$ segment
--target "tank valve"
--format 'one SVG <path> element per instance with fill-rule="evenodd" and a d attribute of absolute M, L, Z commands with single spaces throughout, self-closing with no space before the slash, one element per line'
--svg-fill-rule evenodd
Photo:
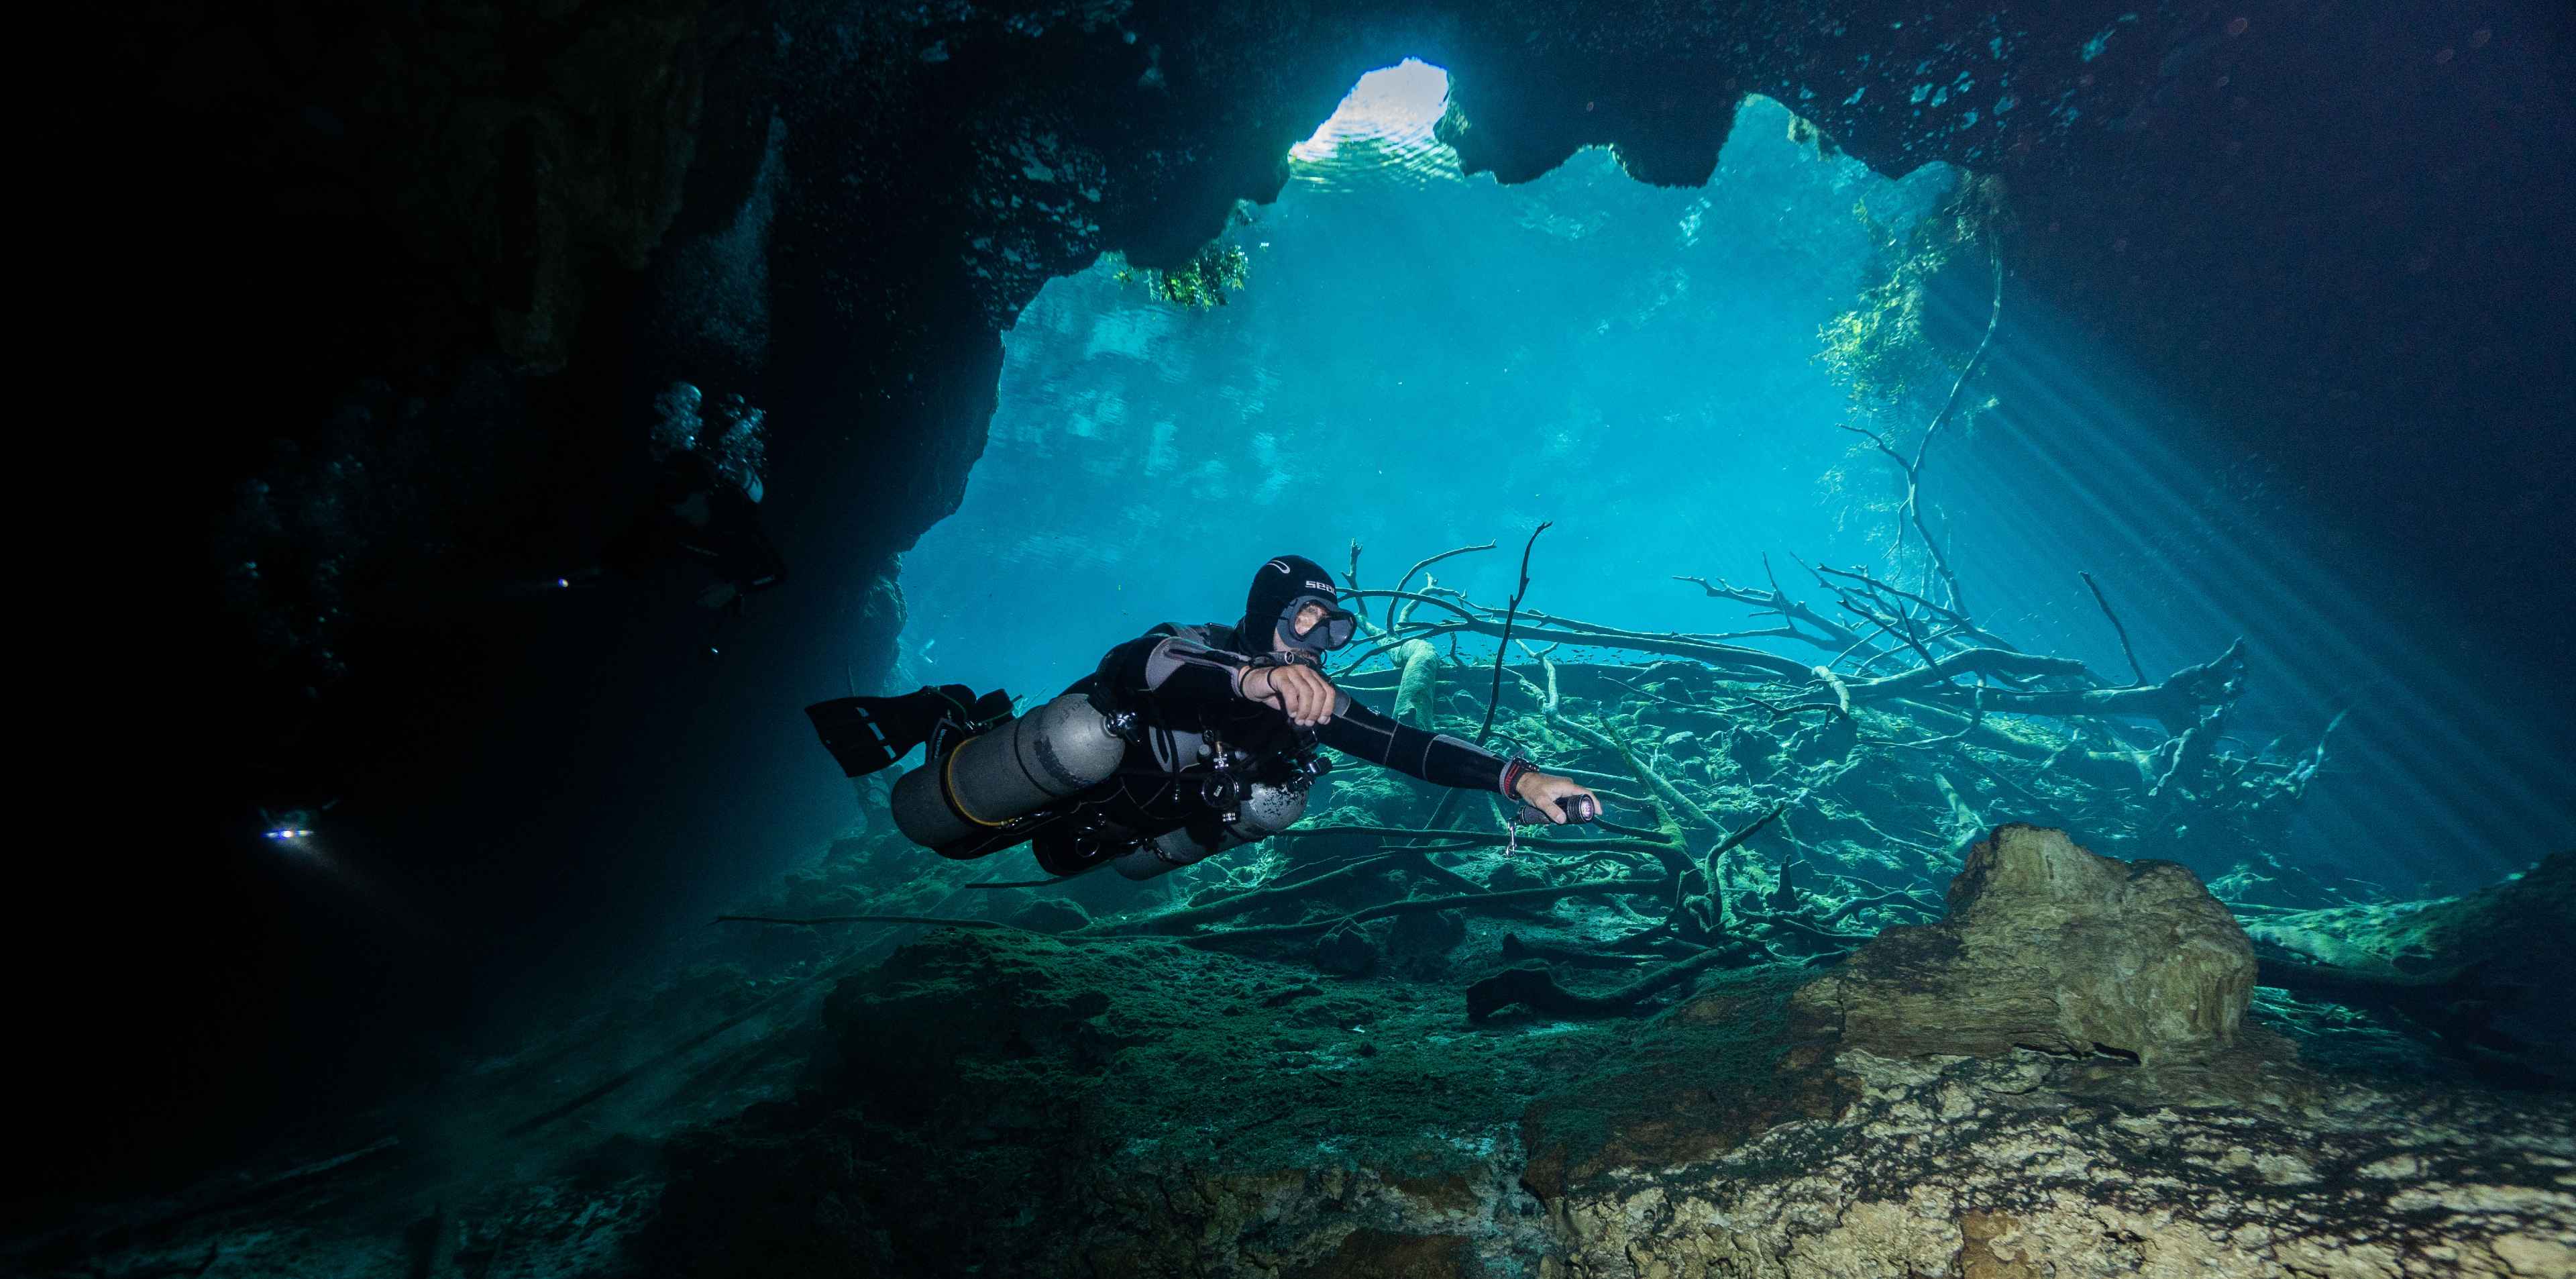
<path fill-rule="evenodd" d="M 1199 796 L 1202 803 L 1211 808 L 1230 812 L 1238 808 L 1248 792 L 1247 782 L 1241 775 L 1230 771 L 1215 771 L 1202 778 L 1199 785 Z"/>

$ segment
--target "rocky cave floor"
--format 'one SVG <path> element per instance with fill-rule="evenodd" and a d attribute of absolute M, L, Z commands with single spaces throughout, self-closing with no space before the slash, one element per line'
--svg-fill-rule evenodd
<path fill-rule="evenodd" d="M 111 1205 L 0 1252 L 10 1269 L 47 1276 L 852 1275 L 1667 1276 L 2576 1275 L 2576 1093 L 2488 1085 L 2379 1014 L 2260 989 L 2241 1022 L 2207 1035 L 2204 1014 L 2250 984 L 2252 961 L 2144 898 L 2033 905 L 2081 869 L 2133 894 L 2146 866 L 1998 834 L 1997 845 L 2040 869 L 1953 888 L 1948 921 L 1892 930 L 1840 965 L 1715 971 L 1653 1017 L 1571 1021 L 1509 1009 L 1471 1024 L 1459 983 L 1502 967 L 1502 934 L 1579 936 L 1600 908 L 1567 903 L 1546 923 L 1424 916 L 1365 978 L 1324 975 L 1308 955 L 1238 956 L 1156 938 L 1066 939 L 1018 929 L 901 929 L 907 940 L 792 963 L 767 980 L 736 967 L 699 967 L 586 1016 L 380 1121 L 377 1141 L 310 1148 L 152 1202 Z M 2119 999 L 2152 987 L 2147 1030 L 2117 1031 Z M 2013 1029 L 2036 990 L 2046 1027 Z"/>

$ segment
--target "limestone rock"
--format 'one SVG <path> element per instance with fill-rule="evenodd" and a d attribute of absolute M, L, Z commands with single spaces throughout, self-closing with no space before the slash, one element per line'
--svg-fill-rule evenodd
<path fill-rule="evenodd" d="M 2527 1279 L 2576 1273 L 2576 1197 L 2565 1185 L 2576 1158 L 2576 1112 L 2560 1097 L 2541 1103 L 2489 1094 L 2345 1090 L 2316 1107 L 2119 1105 L 2064 1086 L 2081 1067 L 2025 1051 L 2006 1059 L 1914 1063 L 1848 1052 L 1836 1062 L 1858 1085 L 1861 1099 L 1836 1121 L 1787 1123 L 1699 1165 L 1637 1170 L 1577 1187 L 1547 1204 L 1570 1249 L 1555 1273 L 1568 1276 L 1720 1275 L 1786 1279 L 1917 1274 L 2005 1279 L 2177 1275 L 2213 1277 L 2451 1275 Z"/>
<path fill-rule="evenodd" d="M 1014 915 L 1011 922 L 1018 927 L 1051 934 L 1069 932 L 1091 923 L 1091 915 L 1078 903 L 1064 898 L 1045 898 L 1032 903 Z"/>
<path fill-rule="evenodd" d="M 1448 956 L 1467 938 L 1467 926 L 1462 911 L 1410 912 L 1395 918 L 1387 943 L 1388 955 L 1399 962 L 1423 971 L 1434 971 L 1444 967 Z"/>
<path fill-rule="evenodd" d="M 1521 1131 L 1529 1156 L 1522 1182 L 1544 1200 L 1560 1200 L 1626 1168 L 1685 1166 L 1713 1158 L 1783 1123 L 1838 1118 L 1855 1094 L 1831 1065 L 1833 1026 L 1797 1004 L 1795 970 L 1725 974 L 1712 989 L 1659 1019 L 1619 1050 L 1585 1062 L 1526 1110 Z"/>
<path fill-rule="evenodd" d="M 1470 1240 L 1458 1235 L 1409 1235 L 1365 1227 L 1346 1236 L 1335 1252 L 1312 1267 L 1297 1272 L 1297 1279 L 1461 1279 L 1475 1272 Z"/>
<path fill-rule="evenodd" d="M 825 1017 L 836 1048 L 815 1064 L 805 1094 L 691 1135 L 671 1148 L 670 1185 L 633 1257 L 640 1274 L 715 1279 L 783 1274 L 1368 1277 L 1423 1279 L 1534 1272 L 1550 1246 L 1536 1201 L 1517 1184 L 1524 1160 L 1513 1121 L 1529 1096 L 1560 1083 L 1616 1042 L 1615 1028 L 1585 1025 L 1544 1036 L 1501 1038 L 1463 1034 L 1452 990 L 1390 981 L 1280 986 L 1283 966 L 1146 939 L 1073 943 L 1004 929 L 936 932 L 835 991 Z"/>
<path fill-rule="evenodd" d="M 1351 976 L 1364 975 L 1377 966 L 1384 949 L 1376 932 L 1366 925 L 1345 922 L 1325 933 L 1318 941 L 1315 962 L 1322 971 Z"/>
<path fill-rule="evenodd" d="M 1977 845 L 1948 890 L 1949 915 L 1937 924 L 1891 928 L 1800 998 L 1840 1016 L 1844 1046 L 1891 1056 L 1947 1054 L 2001 1055 L 2023 1046 L 2059 1053 L 2111 1053 L 2151 1065 L 2209 1057 L 2235 1037 L 2250 1001 L 2256 967 L 2250 943 L 2231 915 L 2179 864 L 2159 861 L 2119 862 L 2078 848 L 2062 831 L 2008 824 Z"/>

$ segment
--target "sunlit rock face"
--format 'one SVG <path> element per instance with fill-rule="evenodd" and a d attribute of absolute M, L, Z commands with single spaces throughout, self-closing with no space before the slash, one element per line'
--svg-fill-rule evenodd
<path fill-rule="evenodd" d="M 2208 1056 L 2232 1041 L 2250 1001 L 2257 966 L 2245 932 L 2186 867 L 2163 861 L 2120 862 L 2076 847 L 2063 831 L 2007 824 L 1977 846 L 1949 890 L 1949 917 L 1936 925 L 1890 928 L 1808 996 L 1840 1013 L 1845 1044 L 1891 1055 L 1942 1053 L 1993 1055 L 2024 1047 L 2071 1054 L 2109 1053 L 2151 1064 Z"/>
<path fill-rule="evenodd" d="M 2576 1200 L 2563 1185 L 2575 1143 L 2563 1103 L 2535 1109 L 2497 1097 L 2436 1096 L 2330 1086 L 2264 1103 L 2200 1106 L 2107 1100 L 2068 1067 L 2027 1051 L 2008 1057 L 1901 1061 L 1848 1051 L 1835 1062 L 1861 1095 L 1836 1121 L 1785 1125 L 1710 1162 L 1686 1168 L 1626 1169 L 1550 1203 L 1566 1252 L 1544 1272 L 1565 1276 L 1764 1276 L 1779 1279 L 1918 1274 L 1998 1279 L 2123 1275 L 2560 1276 L 2576 1268 Z"/>
<path fill-rule="evenodd" d="M 2576 1106 L 2551 1099 L 2374 1087 L 2309 1071 L 2279 1035 L 2242 1024 L 2256 965 L 2244 933 L 2182 866 L 2095 857 L 2056 830 L 2006 825 L 1977 846 L 1949 891 L 1950 915 L 1935 926 L 1889 928 L 1841 969 L 1796 991 L 1770 1090 L 1841 1098 L 1830 1118 L 1783 1116 L 1747 1141 L 1710 1144 L 1704 1160 L 1629 1162 L 1541 1190 L 1562 1251 L 1540 1273 L 1564 1276 L 1834 1276 L 1948 1274 L 1990 1279 L 2132 1275 L 2564 1275 L 2576 1265 L 2576 1198 L 2565 1187 L 2576 1160 Z M 1718 994 L 1675 1010 L 1677 1024 L 1738 1006 Z"/>

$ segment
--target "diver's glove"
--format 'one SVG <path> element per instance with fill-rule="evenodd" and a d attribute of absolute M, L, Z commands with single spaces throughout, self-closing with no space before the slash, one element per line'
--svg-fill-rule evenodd
<path fill-rule="evenodd" d="M 1515 755 L 1507 762 L 1500 783 L 1501 793 L 1522 803 L 1514 819 L 1522 824 L 1560 824 L 1541 804 L 1522 794 L 1520 788 L 1526 779 L 1534 775 L 1563 785 L 1542 798 L 1553 802 L 1564 814 L 1562 825 L 1596 821 L 1602 813 L 1598 797 L 1568 779 L 1545 774 L 1523 756 Z"/>

